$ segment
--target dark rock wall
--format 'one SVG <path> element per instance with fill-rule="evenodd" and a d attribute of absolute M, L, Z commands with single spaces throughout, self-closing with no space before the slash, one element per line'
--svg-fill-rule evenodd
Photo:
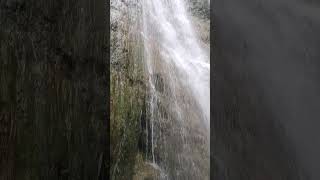
<path fill-rule="evenodd" d="M 66 1 L 60 0 L 2 1 L 0 3 L 0 73 L 1 87 L 0 92 L 1 114 L 9 113 L 13 114 L 10 120 L 13 125 L 9 132 L 15 134 L 14 138 L 1 134 L 1 156 L 6 153 L 12 155 L 1 164 L 0 179 L 96 179 L 108 176 L 107 160 L 110 156 L 107 151 L 108 137 L 108 107 L 107 90 L 109 77 L 108 72 L 107 30 L 106 21 L 107 9 L 105 1 L 74 0 Z M 9 127 L 10 123 L 2 123 Z M 8 144 L 5 148 L 3 144 Z"/>

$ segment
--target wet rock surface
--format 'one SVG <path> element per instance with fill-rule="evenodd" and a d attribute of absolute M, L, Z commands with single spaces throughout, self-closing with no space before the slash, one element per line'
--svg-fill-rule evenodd
<path fill-rule="evenodd" d="M 110 145 L 111 153 L 111 166 L 110 170 L 111 174 L 110 179 L 125 180 L 134 178 L 136 157 L 145 144 L 142 125 L 146 120 L 145 103 L 146 89 L 144 73 L 144 66 L 142 63 L 143 53 L 142 48 L 143 48 L 141 36 L 139 30 L 140 21 L 138 17 L 141 12 L 139 1 L 126 0 L 124 1 L 111 1 L 111 16 L 110 27 L 111 25 L 110 40 L 111 55 L 110 74 L 111 79 L 110 86 L 110 93 L 111 119 L 110 123 L 111 127 L 110 135 L 111 141 Z"/>
<path fill-rule="evenodd" d="M 135 180 L 155 180 L 159 179 L 161 173 L 159 168 L 154 165 L 153 165 L 150 163 L 145 162 L 141 154 L 138 154 L 135 161 L 135 173 L 132 179 Z"/>
<path fill-rule="evenodd" d="M 160 170 L 152 166 L 152 142 L 151 133 L 152 131 L 148 100 L 151 96 L 148 91 L 148 77 L 146 77 L 145 67 L 143 53 L 143 40 L 141 16 L 141 1 L 111 1 L 111 94 L 111 124 L 112 128 L 111 133 L 111 150 L 113 177 L 115 179 L 160 179 L 160 177 L 165 175 L 158 172 Z M 171 90 L 166 82 L 164 74 L 165 70 L 158 69 L 150 76 L 156 82 L 155 87 L 159 94 L 160 98 L 157 102 L 158 114 L 160 115 L 154 125 L 158 129 L 154 131 L 159 135 L 153 137 L 157 144 L 154 148 L 154 154 L 156 162 L 167 162 L 159 165 L 168 167 L 162 171 L 170 178 L 176 178 L 189 179 L 195 176 L 188 168 L 192 168 L 193 164 L 184 157 L 199 154 L 195 159 L 199 160 L 196 164 L 201 164 L 199 174 L 206 174 L 203 176 L 199 176 L 200 179 L 209 178 L 208 167 L 209 159 L 203 160 L 208 150 L 205 142 L 207 142 L 207 135 L 199 130 L 203 127 L 198 124 L 183 125 L 172 119 L 177 113 L 170 109 L 172 100 Z M 204 45 L 208 48 L 209 42 L 209 20 L 199 14 L 192 17 L 203 20 L 198 22 L 196 31 L 201 37 Z M 184 150 L 182 136 L 184 136 L 197 146 L 196 150 Z M 192 100 L 188 97 L 188 93 L 181 93 L 181 100 L 189 104 Z M 199 114 L 190 112 L 189 116 L 195 118 L 199 118 Z M 199 131 L 197 137 L 192 137 L 195 131 Z M 174 168 L 182 165 L 186 167 L 183 169 Z M 160 61 L 155 60 L 160 69 L 161 64 Z M 185 105 L 183 108 L 197 108 Z M 180 165 L 176 160 L 181 159 Z M 183 128 L 187 132 L 181 132 Z M 139 161 L 136 157 L 140 156 Z M 180 88 L 179 91 L 184 92 Z M 187 153 L 182 155 L 184 151 Z M 199 6 L 199 9 L 204 8 Z"/>

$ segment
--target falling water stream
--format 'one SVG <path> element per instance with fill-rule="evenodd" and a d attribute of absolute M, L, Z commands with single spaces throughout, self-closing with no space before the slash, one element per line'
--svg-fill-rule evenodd
<path fill-rule="evenodd" d="M 143 27 L 142 34 L 144 41 L 144 60 L 146 68 L 149 93 L 148 100 L 148 107 L 149 119 L 147 127 L 147 155 L 151 165 L 160 170 L 159 179 L 179 179 L 183 180 L 192 179 L 209 179 L 209 155 L 210 99 L 210 70 L 209 53 L 202 47 L 194 30 L 184 0 L 144 0 L 142 5 L 143 9 L 142 20 L 143 18 Z"/>

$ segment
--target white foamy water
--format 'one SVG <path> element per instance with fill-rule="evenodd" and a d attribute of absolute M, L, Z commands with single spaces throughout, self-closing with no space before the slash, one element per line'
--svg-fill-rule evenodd
<path fill-rule="evenodd" d="M 207 162 L 209 158 L 210 104 L 210 63 L 209 52 L 206 52 L 201 46 L 198 38 L 194 30 L 186 9 L 185 1 L 181 0 L 143 0 L 143 26 L 142 35 L 144 39 L 144 59 L 148 75 L 149 91 L 149 105 L 151 137 L 146 146 L 151 143 L 151 159 L 152 163 L 157 164 L 163 169 L 169 170 L 175 168 L 171 179 L 188 179 L 207 178 L 203 171 L 202 166 L 210 166 Z M 197 154 L 201 150 L 195 150 L 201 145 L 206 147 L 205 150 L 198 148 L 205 151 L 205 156 Z M 170 153 L 179 153 L 175 157 L 171 157 Z M 203 157 L 205 162 L 200 162 Z M 188 173 L 192 174 L 192 177 L 188 176 Z M 156 153 L 159 157 L 157 161 Z"/>
<path fill-rule="evenodd" d="M 147 48 L 152 48 L 150 44 L 155 43 L 160 46 L 160 55 L 163 56 L 165 61 L 174 65 L 180 72 L 181 77 L 185 83 L 193 92 L 204 114 L 204 119 L 209 126 L 210 122 L 210 78 L 210 71 L 209 54 L 206 54 L 201 48 L 188 18 L 184 3 L 182 0 L 144 0 L 144 6 L 145 14 L 144 13 L 145 18 L 144 25 L 146 26 L 143 33 L 147 44 Z M 149 64 L 148 69 L 151 74 L 152 70 Z"/>

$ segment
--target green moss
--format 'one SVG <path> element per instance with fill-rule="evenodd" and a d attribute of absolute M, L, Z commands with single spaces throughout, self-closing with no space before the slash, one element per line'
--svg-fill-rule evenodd
<path fill-rule="evenodd" d="M 123 46 L 115 48 L 115 51 L 119 51 L 121 55 L 115 55 L 112 61 L 117 63 L 111 63 L 110 99 L 111 111 L 111 131 L 110 135 L 111 143 L 111 179 L 123 180 L 132 179 L 134 172 L 135 157 L 138 152 L 138 142 L 140 134 L 140 122 L 145 101 L 145 94 L 144 75 L 142 59 L 142 45 L 136 37 L 129 37 L 125 30 L 124 33 L 120 40 L 123 41 Z M 115 45 L 119 39 L 114 38 L 113 43 L 111 40 L 111 45 Z"/>

